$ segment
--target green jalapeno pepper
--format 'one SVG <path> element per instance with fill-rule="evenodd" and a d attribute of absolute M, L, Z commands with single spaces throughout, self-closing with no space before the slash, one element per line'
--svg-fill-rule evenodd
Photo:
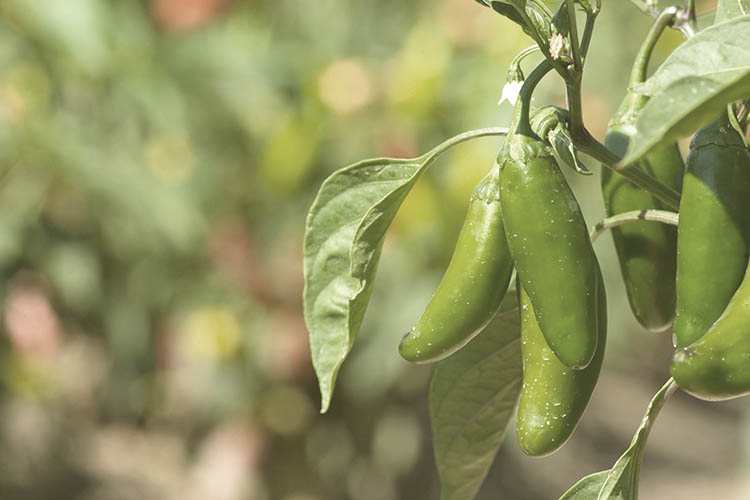
<path fill-rule="evenodd" d="M 420 363 L 434 362 L 444 358 L 461 348 L 486 326 L 496 313 L 508 289 L 513 267 L 504 232 L 501 206 L 499 198 L 499 168 L 496 164 L 489 173 L 478 185 L 472 195 L 463 227 L 459 235 L 454 253 L 442 280 L 419 321 L 403 338 L 399 347 L 400 355 L 408 361 Z"/>
<path fill-rule="evenodd" d="M 687 392 L 699 398 L 709 400 L 723 400 L 750 394 L 750 266 L 740 286 L 734 294 L 720 317 L 700 339 L 686 347 L 676 350 L 670 368 L 671 373 L 678 385 Z"/>
<path fill-rule="evenodd" d="M 523 382 L 517 418 L 517 436 L 521 448 L 527 455 L 540 456 L 549 454 L 561 447 L 574 431 L 587 405 L 598 379 L 605 350 L 607 317 L 606 294 L 603 281 L 599 273 L 598 282 L 598 336 L 597 351 L 591 363 L 583 370 L 573 370 L 560 362 L 548 345 L 537 323 L 532 304 L 522 287 L 516 284 L 520 295 L 521 332 L 523 363 Z"/>
<path fill-rule="evenodd" d="M 500 166 L 500 195 L 508 245 L 522 285 L 528 294 L 540 327 L 551 349 L 566 366 L 575 369 L 583 369 L 590 363 L 596 351 L 597 339 L 597 277 L 599 267 L 580 208 L 548 146 L 536 136 L 517 133 L 508 137 L 498 159 Z"/>
<path fill-rule="evenodd" d="M 657 222 L 640 222 L 612 228 L 612 233 L 627 294 L 629 305 L 635 317 L 642 326 L 651 331 L 662 331 L 670 327 L 674 318 L 677 233 L 677 228 Z M 670 208 L 655 197 L 608 168 L 602 168 L 602 190 L 606 211 L 609 216 L 634 210 L 656 209 L 663 210 Z M 684 165 L 677 144 L 671 144 L 651 153 L 635 166 L 676 191 L 681 191 Z M 630 139 L 636 131 L 631 120 L 632 115 L 629 110 L 624 110 L 612 121 L 605 141 L 607 146 L 620 155 L 624 154 Z"/>
<path fill-rule="evenodd" d="M 748 217 L 750 213 L 750 156 L 739 133 L 731 126 L 727 114 L 723 113 L 721 118 L 699 131 L 691 142 L 680 208 L 677 251 L 676 312 L 674 327 L 674 346 L 684 347 L 699 339 L 721 315 L 742 280 L 748 261 Z"/>
<path fill-rule="evenodd" d="M 671 325 L 674 317 L 677 231 L 674 227 L 655 222 L 641 222 L 613 228 L 612 232 L 630 307 L 639 323 L 647 329 L 653 331 L 663 331 Z M 602 190 L 606 211 L 609 216 L 635 210 L 658 209 L 663 210 L 669 208 L 658 199 L 608 168 L 602 168 Z M 619 155 L 624 155 L 632 138 L 636 134 L 635 123 L 640 112 L 648 102 L 649 97 L 629 91 L 611 122 L 605 142 L 610 149 Z M 657 149 L 632 167 L 643 171 L 677 192 L 681 190 L 684 164 L 677 145 L 673 143 Z M 635 59 L 628 83 L 628 88 L 632 88 L 646 80 L 648 64 L 657 40 L 676 15 L 665 10 L 660 14 L 648 33 Z"/>

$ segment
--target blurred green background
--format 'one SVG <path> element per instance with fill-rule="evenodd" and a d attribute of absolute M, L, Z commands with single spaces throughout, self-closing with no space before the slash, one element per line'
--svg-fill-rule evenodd
<path fill-rule="evenodd" d="M 383 500 L 438 498 L 438 482 L 432 457 L 426 397 L 431 368 L 410 366 L 398 357 L 395 346 L 426 305 L 449 259 L 472 186 L 491 167 L 500 139 L 480 139 L 461 146 L 439 161 L 410 194 L 387 239 L 371 305 L 358 341 L 340 376 L 331 412 L 321 417 L 301 309 L 302 269 L 301 243 L 306 212 L 321 181 L 335 169 L 371 156 L 414 156 L 465 129 L 507 125 L 511 106 L 497 104 L 511 57 L 530 42 L 517 27 L 471 0 L 319 0 L 313 3 L 288 0 L 2 0 L 0 12 L 0 499 Z M 521 455 L 511 429 L 479 499 L 555 499 L 584 474 L 609 467 L 629 442 L 650 397 L 667 377 L 670 336 L 646 334 L 631 319 L 609 235 L 597 242 L 610 296 L 611 338 L 602 380 L 578 431 L 562 451 L 549 458 L 531 459 Z M 749 498 L 750 409 L 745 399 L 710 405 L 681 394 L 669 402 L 653 432 L 643 471 L 642 499 Z M 629 64 L 650 21 L 624 0 L 605 0 L 585 79 L 585 116 L 591 130 L 602 139 L 608 119 L 622 97 Z M 598 179 L 571 178 L 591 225 L 602 216 Z M 560 82 L 548 77 L 536 97 L 537 104 L 563 103 Z M 660 59 L 681 40 L 671 33 L 659 47 Z"/>

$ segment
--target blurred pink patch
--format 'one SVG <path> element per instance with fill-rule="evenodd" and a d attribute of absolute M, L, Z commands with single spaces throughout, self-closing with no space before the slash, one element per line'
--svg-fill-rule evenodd
<path fill-rule="evenodd" d="M 485 10 L 479 5 L 473 2 L 468 2 L 464 0 L 444 0 L 439 8 L 439 20 L 445 34 L 458 47 L 471 47 L 480 46 L 488 40 L 493 26 L 493 16 L 487 16 Z"/>
<path fill-rule="evenodd" d="M 259 249 L 246 223 L 239 219 L 227 218 L 215 222 L 209 237 L 209 251 L 217 266 L 238 284 L 245 288 L 254 299 L 263 303 L 272 304 L 278 302 L 270 287 L 270 281 L 265 269 L 267 264 L 262 260 Z"/>
<path fill-rule="evenodd" d="M 307 331 L 302 315 L 297 312 L 278 308 L 271 316 L 267 327 L 261 340 L 257 360 L 264 374 L 272 380 L 299 380 L 308 379 L 312 374 L 312 369 Z"/>
<path fill-rule="evenodd" d="M 10 290 L 4 305 L 4 321 L 11 341 L 15 348 L 24 354 L 37 355 L 51 357 L 57 352 L 60 342 L 60 331 L 59 320 L 46 295 L 37 289 L 24 286 L 18 286 Z"/>
<path fill-rule="evenodd" d="M 264 437 L 254 425 L 238 421 L 226 423 L 211 433 L 202 444 L 198 451 L 196 462 L 193 466 L 188 484 L 186 499 L 193 500 L 210 498 L 217 500 L 240 500 L 247 497 L 255 488 L 258 477 L 258 468 L 264 446 Z"/>
<path fill-rule="evenodd" d="M 419 152 L 419 143 L 416 131 L 412 123 L 397 120 L 387 119 L 374 127 L 374 141 L 376 144 L 377 153 L 379 156 L 395 158 L 412 158 L 418 156 Z"/>
<path fill-rule="evenodd" d="M 151 5 L 152 14 L 156 22 L 162 27 L 170 31 L 179 32 L 188 31 L 199 27 L 211 21 L 226 8 L 233 3 L 234 0 L 152 0 Z"/>

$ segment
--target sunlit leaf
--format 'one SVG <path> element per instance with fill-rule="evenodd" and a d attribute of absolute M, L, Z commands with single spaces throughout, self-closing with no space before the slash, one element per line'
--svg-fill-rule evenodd
<path fill-rule="evenodd" d="M 728 103 L 750 95 L 750 14 L 717 24 L 702 31 L 679 47 L 666 60 L 651 78 L 634 90 L 652 96 L 638 117 L 636 133 L 621 164 L 626 165 L 633 164 L 659 144 L 673 141 L 681 136 L 688 135 L 713 119 Z"/>
<path fill-rule="evenodd" d="M 750 14 L 750 0 L 718 0 L 716 14 L 715 22 L 721 22 L 739 16 Z"/>
<path fill-rule="evenodd" d="M 406 195 L 416 181 L 426 162 L 426 157 L 404 160 L 383 158 L 363 161 L 337 171 L 324 182 L 308 214 L 304 246 L 304 272 L 305 276 L 304 309 L 306 322 L 309 330 L 313 363 L 318 377 L 322 398 L 322 411 L 327 411 L 338 371 L 352 345 L 361 324 L 368 303 L 385 233 Z"/>
<path fill-rule="evenodd" d="M 304 316 L 309 332 L 313 364 L 318 378 L 322 398 L 321 411 L 325 412 L 329 406 L 337 374 L 352 345 L 361 325 L 369 301 L 385 235 L 403 201 L 425 168 L 445 150 L 474 137 L 505 135 L 508 129 L 488 128 L 466 132 L 449 139 L 418 158 L 408 159 L 379 158 L 362 161 L 334 172 L 322 185 L 308 215 L 304 243 L 304 267 L 305 289 L 303 295 Z"/>

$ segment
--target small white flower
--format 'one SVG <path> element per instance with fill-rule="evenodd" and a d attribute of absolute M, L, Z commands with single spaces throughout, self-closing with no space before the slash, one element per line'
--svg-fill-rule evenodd
<path fill-rule="evenodd" d="M 514 81 L 509 81 L 504 85 L 501 98 L 498 102 L 498 105 L 503 103 L 506 99 L 511 105 L 515 105 L 519 96 L 522 87 L 524 82 L 521 80 L 512 80 Z"/>

